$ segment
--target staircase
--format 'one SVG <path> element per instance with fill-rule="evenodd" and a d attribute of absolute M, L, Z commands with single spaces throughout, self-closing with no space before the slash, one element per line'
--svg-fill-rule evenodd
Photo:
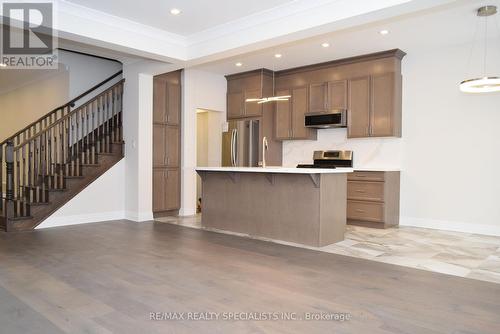
<path fill-rule="evenodd" d="M 0 144 L 0 231 L 27 231 L 33 229 L 123 158 L 122 112 L 123 100 L 123 79 L 96 95 L 104 85 L 117 80 L 122 75 L 120 71 L 82 94 L 21 130 Z M 95 96 L 80 104 L 79 102 L 91 94 Z"/>

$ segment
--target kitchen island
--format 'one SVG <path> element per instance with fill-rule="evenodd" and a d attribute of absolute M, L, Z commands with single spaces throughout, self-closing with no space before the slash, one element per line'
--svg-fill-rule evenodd
<path fill-rule="evenodd" d="M 313 168 L 253 167 L 200 167 L 195 169 L 202 179 L 202 226 L 206 228 L 241 233 L 256 237 L 260 237 L 318 247 L 328 245 L 343 240 L 346 223 L 346 214 L 347 174 L 352 172 L 352 168 L 324 169 Z"/>

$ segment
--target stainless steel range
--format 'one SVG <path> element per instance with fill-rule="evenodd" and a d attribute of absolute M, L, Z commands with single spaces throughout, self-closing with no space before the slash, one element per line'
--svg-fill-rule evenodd
<path fill-rule="evenodd" d="M 297 165 L 297 168 L 335 168 L 342 167 L 353 168 L 353 151 L 347 150 L 330 150 L 328 151 L 315 151 L 313 156 L 314 162 L 313 164 L 301 164 Z"/>

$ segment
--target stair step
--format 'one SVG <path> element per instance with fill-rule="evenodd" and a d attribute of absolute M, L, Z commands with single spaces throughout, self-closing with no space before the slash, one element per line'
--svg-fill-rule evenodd
<path fill-rule="evenodd" d="M 35 192 L 37 191 L 42 192 L 42 191 L 55 192 L 60 192 L 67 191 L 67 189 L 65 188 L 49 188 L 48 185 L 45 185 L 45 189 L 42 189 L 42 186 L 35 187 L 31 186 L 25 186 L 26 191 L 30 191 L 31 190 Z"/>
<path fill-rule="evenodd" d="M 21 217 L 16 217 L 8 219 L 11 221 L 16 221 L 29 220 L 34 218 L 31 216 L 19 216 Z"/>
<path fill-rule="evenodd" d="M 31 202 L 33 203 L 28 203 L 28 205 L 32 206 L 30 207 L 43 206 L 50 205 L 53 203 L 49 202 Z"/>

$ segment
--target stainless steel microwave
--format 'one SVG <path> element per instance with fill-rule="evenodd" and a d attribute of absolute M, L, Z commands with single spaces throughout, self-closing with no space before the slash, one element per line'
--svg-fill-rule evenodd
<path fill-rule="evenodd" d="M 347 110 L 341 109 L 343 110 L 332 110 L 328 112 L 313 113 L 309 113 L 305 115 L 305 127 L 325 129 L 326 128 L 330 128 L 347 127 Z"/>

